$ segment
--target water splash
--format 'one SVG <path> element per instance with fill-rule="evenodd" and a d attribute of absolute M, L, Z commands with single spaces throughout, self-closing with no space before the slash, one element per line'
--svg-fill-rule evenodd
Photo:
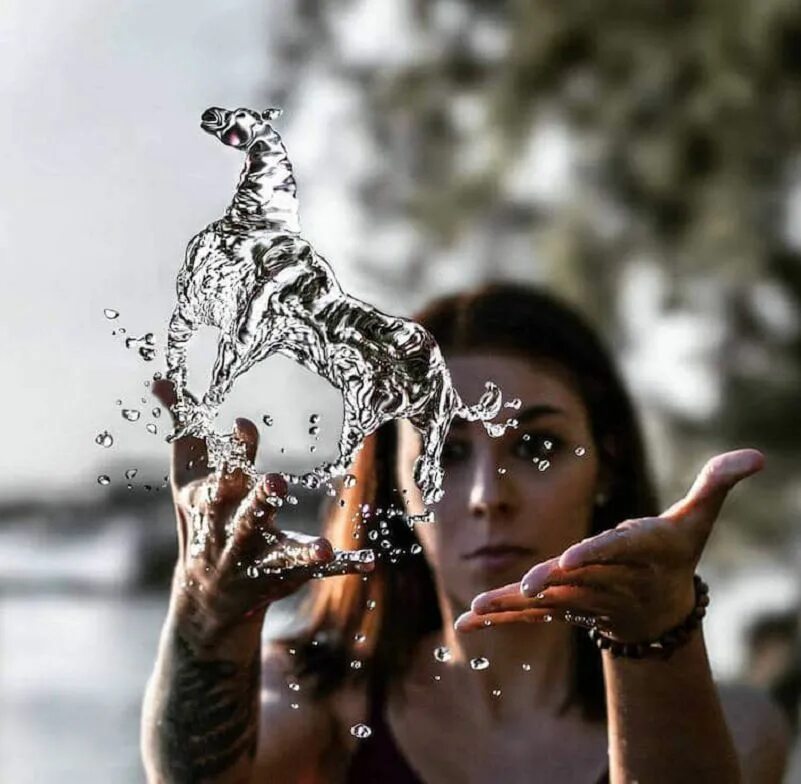
<path fill-rule="evenodd" d="M 300 235 L 295 177 L 285 146 L 270 122 L 281 113 L 273 108 L 261 113 L 242 108 L 235 110 L 212 108 L 203 113 L 201 127 L 223 143 L 245 153 L 246 160 L 234 198 L 223 217 L 210 224 L 189 242 L 177 283 L 177 305 L 170 320 L 167 350 L 168 377 L 175 383 L 178 400 L 175 411 L 178 424 L 173 436 L 192 435 L 207 439 L 210 466 L 227 465 L 253 471 L 237 439 L 212 428 L 218 411 L 236 379 L 258 362 L 274 354 L 285 355 L 324 378 L 342 393 L 344 414 L 336 462 L 319 465 L 313 472 L 326 480 L 346 473 L 365 437 L 390 420 L 407 418 L 422 435 L 423 449 L 415 467 L 415 478 L 427 506 L 442 496 L 441 450 L 453 417 L 483 422 L 491 436 L 502 435 L 506 425 L 489 425 L 502 406 L 501 390 L 489 381 L 477 405 L 466 406 L 454 388 L 439 347 L 427 331 L 413 321 L 384 314 L 342 290 L 328 262 Z M 198 329 L 205 325 L 219 330 L 217 354 L 209 387 L 197 404 L 186 393 L 186 357 L 188 344 Z"/>
<path fill-rule="evenodd" d="M 350 734 L 355 737 L 359 739 L 364 739 L 368 738 L 372 735 L 372 731 L 370 727 L 363 723 L 357 723 L 350 728 Z"/>
<path fill-rule="evenodd" d="M 95 443 L 105 448 L 109 448 L 113 445 L 114 441 L 113 436 L 107 431 L 103 431 L 97 435 L 95 439 Z"/>

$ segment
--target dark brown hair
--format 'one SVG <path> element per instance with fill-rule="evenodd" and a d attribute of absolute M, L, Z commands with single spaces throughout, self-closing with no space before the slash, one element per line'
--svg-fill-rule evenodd
<path fill-rule="evenodd" d="M 367 439 L 352 468 L 357 484 L 344 491 L 328 511 L 323 534 L 340 549 L 375 546 L 379 537 L 391 543 L 389 551 L 380 549 L 376 571 L 368 577 L 348 576 L 316 581 L 304 610 L 308 631 L 293 641 L 299 673 L 313 675 L 318 695 L 328 693 L 350 678 L 366 680 L 371 696 L 381 694 L 403 678 L 419 640 L 442 626 L 431 570 L 423 557 L 403 557 L 418 540 L 402 515 L 392 513 L 403 506 L 395 484 L 396 428 L 391 422 Z M 446 355 L 481 351 L 508 352 L 517 356 L 553 360 L 570 373 L 587 409 L 600 461 L 612 478 L 607 503 L 595 509 L 590 534 L 595 534 L 627 519 L 658 514 L 656 499 L 646 462 L 641 434 L 631 402 L 610 355 L 593 329 L 573 309 L 545 291 L 513 284 L 494 284 L 434 301 L 415 319 L 431 332 Z M 579 703 L 588 719 L 602 718 L 606 709 L 600 656 L 583 631 L 576 629 L 575 679 L 569 703 Z M 356 642 L 357 635 L 366 635 L 364 642 Z"/>

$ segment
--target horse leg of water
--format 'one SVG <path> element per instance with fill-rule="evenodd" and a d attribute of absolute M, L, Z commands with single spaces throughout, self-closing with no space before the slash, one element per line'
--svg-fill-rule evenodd
<path fill-rule="evenodd" d="M 221 332 L 215 363 L 213 367 L 210 387 L 203 400 L 204 403 L 216 408 L 221 404 L 232 386 L 235 379 L 240 370 L 234 370 L 234 364 L 237 359 L 237 354 L 234 340 L 227 334 Z"/>
<path fill-rule="evenodd" d="M 187 349 L 189 343 L 197 328 L 196 324 L 179 304 L 174 311 L 169 322 L 166 359 L 167 363 L 167 376 L 174 384 L 177 400 L 174 412 L 177 422 L 183 423 L 187 411 L 186 388 L 186 371 Z"/>
<path fill-rule="evenodd" d="M 441 496 L 441 483 L 444 475 L 440 464 L 442 451 L 450 424 L 450 418 L 446 417 L 438 420 L 433 417 L 429 419 L 419 418 L 410 421 L 422 432 L 422 451 L 416 462 L 414 472 L 416 482 L 423 496 L 424 501 L 427 506 L 438 501 Z"/>
<path fill-rule="evenodd" d="M 332 476 L 341 475 L 349 469 L 367 434 L 361 424 L 358 411 L 354 411 L 346 402 L 344 412 L 342 429 L 338 447 L 339 457 L 330 470 Z"/>

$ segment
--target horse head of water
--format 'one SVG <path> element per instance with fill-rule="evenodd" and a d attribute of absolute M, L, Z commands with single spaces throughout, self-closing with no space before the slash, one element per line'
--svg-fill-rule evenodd
<path fill-rule="evenodd" d="M 281 113 L 280 109 L 272 108 L 259 112 L 245 108 L 239 108 L 232 110 L 216 107 L 212 107 L 203 112 L 201 120 L 201 128 L 217 138 L 225 144 L 240 150 L 248 150 L 253 143 L 269 135 L 272 130 L 270 122 Z"/>

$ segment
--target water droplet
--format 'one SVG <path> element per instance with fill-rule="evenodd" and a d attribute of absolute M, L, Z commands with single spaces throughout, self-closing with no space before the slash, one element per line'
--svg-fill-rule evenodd
<path fill-rule="evenodd" d="M 507 469 L 503 467 L 499 467 L 496 472 L 500 475 L 504 475 L 507 473 Z"/>
<path fill-rule="evenodd" d="M 309 423 L 313 425 L 319 424 L 320 418 L 319 414 L 312 414 L 309 418 Z"/>
<path fill-rule="evenodd" d="M 553 442 L 549 440 L 544 440 L 543 442 L 543 446 L 546 450 L 551 451 L 553 448 Z"/>
<path fill-rule="evenodd" d="M 585 455 L 586 451 L 585 447 L 581 446 L 580 446 L 575 449 L 575 454 L 580 457 Z"/>
<path fill-rule="evenodd" d="M 154 407 L 151 412 L 152 416 L 152 417 L 157 418 L 161 417 L 162 409 L 158 407 Z"/>
<path fill-rule="evenodd" d="M 502 693 L 501 689 L 495 688 L 497 689 L 492 690 L 492 696 L 496 698 L 500 697 Z"/>
<path fill-rule="evenodd" d="M 363 644 L 366 640 L 366 635 L 362 633 L 357 633 L 354 637 L 354 641 L 358 644 Z"/>
<path fill-rule="evenodd" d="M 111 480 L 109 476 L 105 475 L 98 475 L 97 480 L 98 484 L 105 486 L 110 484 Z"/>
<path fill-rule="evenodd" d="M 291 709 L 292 709 L 296 710 L 299 709 L 299 704 L 294 702 L 290 704 Z"/>
<path fill-rule="evenodd" d="M 346 505 L 344 500 L 342 499 L 341 499 L 338 501 L 338 505 L 342 508 L 346 507 L 344 506 Z"/>
<path fill-rule="evenodd" d="M 478 657 L 470 659 L 470 665 L 471 669 L 478 671 L 486 670 L 490 665 L 489 660 L 485 657 Z"/>
<path fill-rule="evenodd" d="M 157 351 L 153 348 L 144 346 L 138 348 L 138 352 L 141 358 L 146 361 L 152 361 L 155 357 Z"/>
<path fill-rule="evenodd" d="M 362 668 L 362 661 L 358 660 L 351 660 L 350 665 L 351 669 L 357 670 Z"/>
<path fill-rule="evenodd" d="M 154 423 L 149 423 L 146 425 L 146 429 L 149 433 L 153 434 L 157 434 L 157 427 Z"/>
<path fill-rule="evenodd" d="M 103 311 L 105 317 L 110 320 L 113 320 L 119 317 L 119 312 L 113 309 L 107 308 Z"/>
<path fill-rule="evenodd" d="M 272 416 L 268 414 L 264 414 L 262 418 L 262 420 L 265 426 L 269 427 L 273 425 L 274 421 Z"/>
<path fill-rule="evenodd" d="M 366 606 L 367 610 L 371 611 L 375 609 L 376 605 L 376 601 L 371 599 L 366 602 Z"/>
<path fill-rule="evenodd" d="M 354 487 L 357 483 L 357 478 L 352 474 L 346 474 L 343 480 L 343 486 L 346 488 L 350 488 Z"/>
<path fill-rule="evenodd" d="M 550 614 L 545 614 L 542 619 L 544 623 L 548 623 L 552 622 L 553 618 Z"/>
<path fill-rule="evenodd" d="M 108 448 L 112 446 L 114 441 L 112 435 L 107 431 L 103 431 L 97 435 L 95 439 L 95 443 L 105 448 Z"/>
<path fill-rule="evenodd" d="M 531 671 L 531 665 L 528 663 L 523 663 L 521 666 L 523 670 L 527 672 Z"/>
<path fill-rule="evenodd" d="M 320 428 L 317 426 L 311 426 L 308 431 L 309 435 L 314 436 L 318 436 Z"/>
<path fill-rule="evenodd" d="M 260 575 L 260 571 L 257 566 L 251 565 L 246 568 L 246 573 L 249 578 L 258 578 Z"/>
<path fill-rule="evenodd" d="M 135 478 L 138 472 L 138 469 L 134 468 L 126 470 L 124 475 L 126 479 L 131 480 Z"/>
<path fill-rule="evenodd" d="M 545 598 L 545 593 L 543 592 L 538 592 L 535 597 L 537 600 L 541 600 Z"/>
<path fill-rule="evenodd" d="M 301 687 L 299 683 L 293 681 L 288 684 L 289 689 L 296 692 L 300 691 Z"/>
<path fill-rule="evenodd" d="M 298 498 L 295 496 L 290 494 L 286 496 L 285 501 L 288 505 L 293 505 L 293 506 L 298 504 Z"/>
<path fill-rule="evenodd" d="M 515 409 L 520 409 L 522 402 L 520 398 L 515 398 L 506 402 L 505 405 L 506 408 Z"/>
<path fill-rule="evenodd" d="M 115 403 L 117 406 L 121 406 L 122 405 L 122 401 L 121 399 L 117 399 L 115 402 Z"/>
<path fill-rule="evenodd" d="M 489 619 L 485 619 L 483 623 L 484 623 L 484 626 L 488 627 L 492 625 L 492 621 Z"/>
<path fill-rule="evenodd" d="M 546 471 L 549 467 L 550 465 L 550 461 L 546 460 L 540 460 L 538 463 L 538 470 L 542 472 Z"/>
<path fill-rule="evenodd" d="M 370 727 L 363 723 L 359 723 L 354 725 L 350 729 L 350 734 L 355 737 L 359 739 L 364 739 L 368 738 L 372 735 L 372 731 Z"/>
<path fill-rule="evenodd" d="M 420 554 L 422 552 L 422 548 L 420 544 L 416 543 L 411 545 L 410 549 L 410 553 L 414 555 Z"/>
<path fill-rule="evenodd" d="M 122 409 L 121 413 L 124 419 L 128 421 L 135 422 L 140 418 L 141 412 L 135 409 Z"/>
<path fill-rule="evenodd" d="M 310 472 L 303 475 L 301 479 L 303 486 L 309 489 L 315 489 L 319 487 L 322 481 L 318 475 Z"/>
<path fill-rule="evenodd" d="M 436 661 L 443 663 L 450 661 L 452 658 L 452 654 L 450 650 L 447 646 L 440 646 L 434 649 L 433 654 Z"/>

